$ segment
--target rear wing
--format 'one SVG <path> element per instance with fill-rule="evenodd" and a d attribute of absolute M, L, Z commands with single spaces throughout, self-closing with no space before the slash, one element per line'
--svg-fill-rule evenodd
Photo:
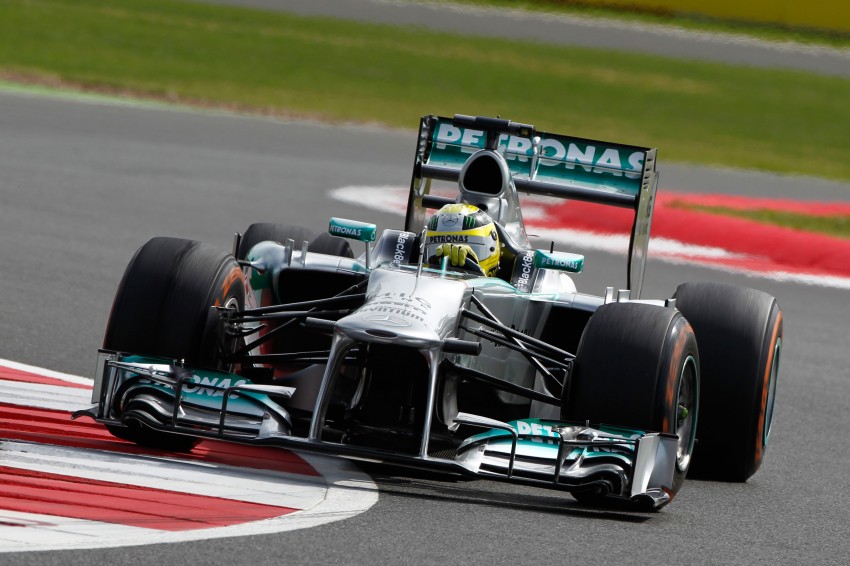
<path fill-rule="evenodd" d="M 496 118 L 456 115 L 452 118 L 429 115 L 421 118 L 405 226 L 408 231 L 419 232 L 424 225 L 428 208 L 436 208 L 454 200 L 430 195 L 431 179 L 459 182 L 460 200 L 474 204 L 484 196 L 479 182 L 465 182 L 461 174 L 471 173 L 470 158 L 486 153 L 502 162 L 509 177 L 498 190 L 483 189 L 489 200 L 500 199 L 510 203 L 513 196 L 518 211 L 517 192 L 579 200 L 633 209 L 635 216 L 630 237 L 627 283 L 632 298 L 639 298 L 645 269 L 654 197 L 657 186 L 656 157 L 657 149 L 626 145 L 537 131 L 534 126 Z M 521 217 L 517 216 L 518 230 L 524 234 Z"/>

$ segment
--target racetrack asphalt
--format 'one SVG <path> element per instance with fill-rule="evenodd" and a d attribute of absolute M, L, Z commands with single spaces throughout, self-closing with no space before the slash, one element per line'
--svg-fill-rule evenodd
<path fill-rule="evenodd" d="M 401 217 L 331 200 L 329 191 L 350 184 L 407 186 L 414 144 L 411 132 L 279 121 L 214 113 L 128 107 L 6 92 L 0 95 L 0 228 L 0 291 L 5 301 L 0 323 L 0 357 L 82 375 L 91 374 L 115 288 L 134 249 L 154 235 L 171 235 L 203 240 L 227 250 L 232 233 L 260 220 L 292 223 L 323 230 L 330 215 L 374 221 L 382 228 L 399 226 Z M 647 297 L 669 297 L 682 280 L 711 280 L 754 286 L 776 296 L 785 314 L 785 337 L 774 430 L 764 466 L 746 485 L 688 481 L 677 500 L 657 515 L 588 510 L 557 494 L 490 482 L 443 482 L 433 477 L 369 468 L 381 491 L 377 505 L 357 518 L 317 528 L 267 536 L 103 550 L 3 555 L 3 562 L 19 565 L 180 563 L 287 564 L 564 563 L 621 564 L 844 564 L 850 549 L 846 518 L 850 497 L 846 479 L 850 450 L 846 434 L 850 389 L 846 358 L 850 306 L 846 291 L 752 278 L 711 269 L 661 263 L 650 258 L 644 292 Z M 669 166 L 660 161 L 663 186 L 696 193 L 738 190 L 762 197 L 798 190 L 809 179 Z M 622 256 L 588 252 L 585 272 L 576 278 L 579 289 L 602 294 L 606 285 L 621 285 L 625 268 Z M 824 194 L 849 189 L 843 185 L 811 181 Z"/>

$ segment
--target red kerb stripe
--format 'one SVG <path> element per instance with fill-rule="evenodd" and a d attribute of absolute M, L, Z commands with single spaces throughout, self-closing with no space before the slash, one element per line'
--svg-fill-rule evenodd
<path fill-rule="evenodd" d="M 13 381 L 51 385 L 84 389 L 92 389 L 92 384 L 84 384 L 67 381 L 57 378 L 45 376 L 21 370 L 15 369 L 0 365 L 0 379 Z"/>
<path fill-rule="evenodd" d="M 170 531 L 177 531 L 233 525 L 281 516 L 297 510 L 292 508 L 239 501 L 115 483 L 0 466 L 0 508 L 14 511 L 66 517 Z"/>
<path fill-rule="evenodd" d="M 162 455 L 168 452 L 142 447 L 113 437 L 104 426 L 88 419 L 72 421 L 68 412 L 56 410 L 26 407 L 0 403 L 0 438 L 53 445 L 147 455 Z M 312 466 L 295 453 L 280 448 L 248 446 L 213 440 L 205 440 L 189 453 L 181 453 L 179 457 L 185 460 L 205 462 L 257 469 L 262 469 L 315 477 L 320 475 Z"/>

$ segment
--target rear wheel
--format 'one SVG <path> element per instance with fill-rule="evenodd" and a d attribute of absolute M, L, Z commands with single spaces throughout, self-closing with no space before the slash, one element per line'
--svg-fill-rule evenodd
<path fill-rule="evenodd" d="M 267 241 L 272 241 L 284 244 L 288 238 L 294 240 L 294 245 L 296 249 L 300 249 L 303 242 L 306 241 L 310 242 L 315 238 L 315 234 L 311 231 L 305 228 L 297 226 L 292 226 L 270 223 L 255 223 L 250 225 L 241 238 L 236 258 L 241 260 L 246 258 L 248 253 L 253 246 L 260 242 Z"/>
<path fill-rule="evenodd" d="M 323 232 L 309 243 L 308 251 L 313 252 L 342 257 L 354 258 L 354 254 L 347 240 Z"/>
<path fill-rule="evenodd" d="M 115 297 L 104 340 L 104 349 L 184 361 L 187 365 L 218 370 L 227 369 L 220 359 L 235 347 L 234 341 L 224 334 L 219 314 L 214 307 L 243 308 L 245 289 L 240 268 L 232 256 L 202 243 L 183 239 L 159 237 L 151 240 L 139 249 L 127 267 Z M 153 430 L 132 419 L 126 427 L 112 426 L 107 427 L 115 436 L 141 444 L 169 450 L 189 450 L 199 442 L 196 438 Z"/>
<path fill-rule="evenodd" d="M 562 420 L 608 424 L 646 431 L 678 434 L 679 438 L 672 490 L 674 495 L 681 486 L 689 467 L 694 446 L 700 388 L 700 365 L 694 333 L 686 319 L 674 309 L 636 303 L 614 303 L 601 306 L 590 318 L 580 341 L 575 364 L 563 396 Z M 579 493 L 576 498 L 584 502 L 595 499 L 596 493 Z"/>
<path fill-rule="evenodd" d="M 305 241 L 309 242 L 307 251 L 341 257 L 354 257 L 347 240 L 324 233 L 317 236 L 311 231 L 303 227 L 269 223 L 254 223 L 246 230 L 240 242 L 238 258 L 245 259 L 251 248 L 259 242 L 268 241 L 283 243 L 292 238 L 295 250 L 300 250 Z M 282 271 L 277 282 L 278 298 L 271 289 L 264 291 L 260 306 L 269 306 L 278 302 L 291 303 L 328 298 L 338 293 L 351 284 L 345 279 L 341 284 L 339 276 L 333 277 L 320 271 L 294 269 Z M 327 350 L 330 344 L 326 336 L 305 331 L 297 325 L 289 323 L 287 328 L 277 331 L 278 323 L 271 322 L 261 335 L 275 330 L 276 335 L 262 346 L 264 353 L 289 353 Z"/>
<path fill-rule="evenodd" d="M 292 239 L 295 243 L 295 248 L 299 250 L 305 240 L 309 242 L 308 251 L 312 252 L 351 258 L 353 253 L 348 242 L 344 239 L 323 232 L 317 236 L 311 231 L 303 227 L 269 223 L 256 223 L 249 226 L 242 237 L 237 255 L 237 259 L 245 259 L 251 248 L 258 243 L 264 241 L 273 241 L 283 244 L 288 239 Z"/>
<path fill-rule="evenodd" d="M 677 307 L 693 326 L 700 349 L 702 369 L 702 395 L 700 413 L 699 449 L 692 468 L 692 475 L 709 479 L 732 481 L 745 481 L 757 471 L 761 464 L 768 444 L 774 412 L 775 396 L 782 342 L 782 314 L 774 297 L 753 289 L 718 283 L 687 283 L 679 286 L 675 295 Z"/>

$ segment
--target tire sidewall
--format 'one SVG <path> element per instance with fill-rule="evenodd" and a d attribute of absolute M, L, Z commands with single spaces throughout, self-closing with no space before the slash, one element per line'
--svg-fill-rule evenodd
<path fill-rule="evenodd" d="M 750 440 L 753 457 L 746 471 L 748 477 L 753 475 L 762 464 L 769 440 L 770 428 L 772 424 L 772 414 L 774 409 L 776 383 L 771 383 L 771 379 L 775 380 L 778 376 L 778 366 L 781 356 L 781 340 L 783 327 L 782 312 L 777 308 L 772 308 L 770 317 L 765 335 L 765 343 L 762 349 L 759 367 L 763 368 L 762 378 L 756 381 L 756 388 L 753 398 L 759 401 L 759 409 L 753 416 L 752 434 Z M 772 391 L 774 398 L 769 398 Z M 771 422 L 767 422 L 770 415 Z"/>

